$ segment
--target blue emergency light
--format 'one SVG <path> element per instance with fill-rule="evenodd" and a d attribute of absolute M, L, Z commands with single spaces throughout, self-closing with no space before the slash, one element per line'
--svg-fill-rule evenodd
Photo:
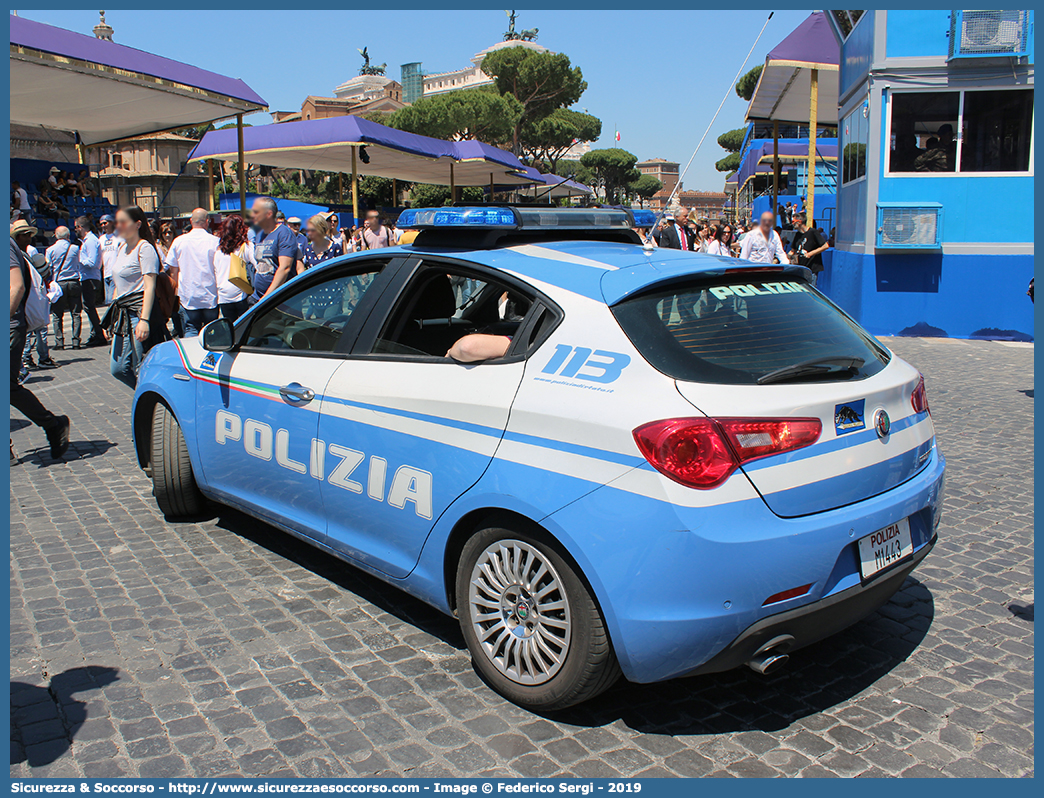
<path fill-rule="evenodd" d="M 634 226 L 642 228 L 651 228 L 656 222 L 657 215 L 655 211 L 639 209 L 632 209 L 631 212 L 634 222 Z"/>
<path fill-rule="evenodd" d="M 457 227 L 492 228 L 518 228 L 519 222 L 511 208 L 505 207 L 445 207 L 443 208 L 429 208 L 407 209 L 400 214 L 397 224 L 398 228 L 421 229 Z"/>
<path fill-rule="evenodd" d="M 651 211 L 632 211 L 602 208 L 565 208 L 522 206 L 489 206 L 485 207 L 452 207 L 407 209 L 400 214 L 397 223 L 398 228 L 423 230 L 457 228 L 476 229 L 557 230 L 587 230 L 628 229 L 634 226 L 652 226 L 656 215 Z M 643 221 L 637 221 L 640 214 Z"/>

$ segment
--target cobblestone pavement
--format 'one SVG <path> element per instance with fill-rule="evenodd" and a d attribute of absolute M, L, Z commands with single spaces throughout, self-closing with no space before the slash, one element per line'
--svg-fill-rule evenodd
<path fill-rule="evenodd" d="M 475 776 L 1023 776 L 1032 775 L 1033 346 L 981 342 L 899 339 L 888 344 L 924 371 L 941 445 L 949 460 L 948 495 L 939 545 L 887 606 L 854 628 L 794 655 L 788 669 L 765 679 L 747 670 L 647 686 L 620 684 L 590 704 L 543 718 L 507 704 L 476 677 L 455 622 L 377 581 L 239 513 L 218 508 L 212 521 L 171 525 L 162 519 L 150 495 L 150 483 L 135 464 L 128 432 L 129 393 L 108 376 L 103 351 L 57 352 L 62 367 L 29 383 L 48 405 L 72 416 L 74 441 L 66 462 L 52 465 L 42 447 L 42 435 L 12 412 L 12 435 L 23 461 L 11 470 L 11 628 L 12 776 Z"/>

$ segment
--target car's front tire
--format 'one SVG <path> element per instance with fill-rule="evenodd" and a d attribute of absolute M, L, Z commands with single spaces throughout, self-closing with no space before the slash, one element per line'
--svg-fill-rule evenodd
<path fill-rule="evenodd" d="M 551 540 L 537 531 L 492 527 L 480 530 L 466 542 L 458 562 L 456 581 L 457 610 L 463 634 L 478 670 L 492 687 L 516 704 L 539 711 L 562 709 L 585 701 L 608 689 L 621 675 L 600 610 L 584 582 Z"/>
<path fill-rule="evenodd" d="M 161 511 L 169 518 L 179 518 L 199 515 L 205 508 L 205 499 L 199 490 L 195 480 L 183 433 L 175 417 L 162 402 L 158 402 L 153 410 L 150 462 L 154 496 Z"/>

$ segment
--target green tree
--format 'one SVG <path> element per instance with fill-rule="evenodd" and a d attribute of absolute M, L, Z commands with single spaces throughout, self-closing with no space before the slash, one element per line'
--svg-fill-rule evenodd
<path fill-rule="evenodd" d="M 208 132 L 215 129 L 213 123 L 209 123 L 171 131 L 176 135 L 188 138 L 199 140 Z"/>
<path fill-rule="evenodd" d="M 651 174 L 641 174 L 638 179 L 631 182 L 628 187 L 628 194 L 632 197 L 638 198 L 642 207 L 644 207 L 644 202 L 650 199 L 663 188 L 662 182 Z"/>
<path fill-rule="evenodd" d="M 370 175 L 358 177 L 360 199 L 364 199 L 372 205 L 379 207 L 392 206 L 397 205 L 393 196 L 393 179 Z M 400 191 L 409 188 L 409 184 L 399 180 L 398 187 Z"/>
<path fill-rule="evenodd" d="M 735 85 L 736 94 L 743 99 L 749 102 L 752 97 L 763 69 L 763 65 L 757 65 L 740 78 Z"/>
<path fill-rule="evenodd" d="M 449 187 L 442 185 L 415 183 L 411 190 L 411 207 L 439 207 L 452 204 Z M 459 188 L 460 200 L 467 202 L 478 202 L 483 200 L 483 188 L 470 186 Z"/>
<path fill-rule="evenodd" d="M 594 185 L 602 189 L 607 203 L 616 205 L 620 194 L 624 192 L 628 186 L 639 178 L 640 174 L 635 165 L 637 158 L 634 154 L 619 148 L 607 148 L 588 151 L 582 157 L 579 163 L 591 170 Z"/>
<path fill-rule="evenodd" d="M 502 95 L 511 95 L 521 104 L 521 111 L 514 123 L 511 142 L 513 152 L 517 155 L 521 153 L 520 142 L 524 126 L 538 122 L 551 114 L 554 110 L 570 106 L 577 102 L 588 86 L 579 67 L 573 67 L 567 54 L 533 50 L 519 45 L 493 51 L 486 56 L 481 65 L 482 70 L 493 79 L 496 90 Z"/>
<path fill-rule="evenodd" d="M 549 171 L 554 174 L 572 179 L 579 183 L 590 186 L 593 182 L 595 178 L 592 170 L 585 166 L 578 160 L 559 160 L 556 164 L 554 169 Z"/>
<path fill-rule="evenodd" d="M 535 122 L 530 122 L 523 126 L 519 142 L 521 153 L 528 158 L 535 167 L 542 163 L 552 172 L 561 158 L 576 141 L 594 141 L 600 136 L 602 123 L 598 118 L 588 114 L 564 108 L 554 109 L 548 116 Z"/>
<path fill-rule="evenodd" d="M 405 131 L 447 140 L 464 140 L 473 138 L 494 145 L 506 144 L 511 142 L 516 121 L 521 113 L 521 105 L 512 95 L 503 96 L 495 92 L 482 89 L 466 89 L 422 98 L 412 105 L 395 112 L 382 121 L 385 125 Z"/>
<path fill-rule="evenodd" d="M 740 128 L 725 132 L 717 138 L 717 143 L 724 149 L 729 152 L 735 152 L 739 151 L 746 135 L 747 128 Z"/>
<path fill-rule="evenodd" d="M 740 154 L 737 152 L 731 152 L 724 158 L 718 161 L 715 166 L 718 172 L 731 172 L 735 171 L 739 168 L 741 161 Z"/>

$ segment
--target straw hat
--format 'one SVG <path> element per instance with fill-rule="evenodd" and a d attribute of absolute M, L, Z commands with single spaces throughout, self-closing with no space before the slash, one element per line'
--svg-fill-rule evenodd
<path fill-rule="evenodd" d="M 24 220 L 20 219 L 10 227 L 10 235 L 13 237 L 27 233 L 34 235 L 38 234 L 38 229 Z"/>

